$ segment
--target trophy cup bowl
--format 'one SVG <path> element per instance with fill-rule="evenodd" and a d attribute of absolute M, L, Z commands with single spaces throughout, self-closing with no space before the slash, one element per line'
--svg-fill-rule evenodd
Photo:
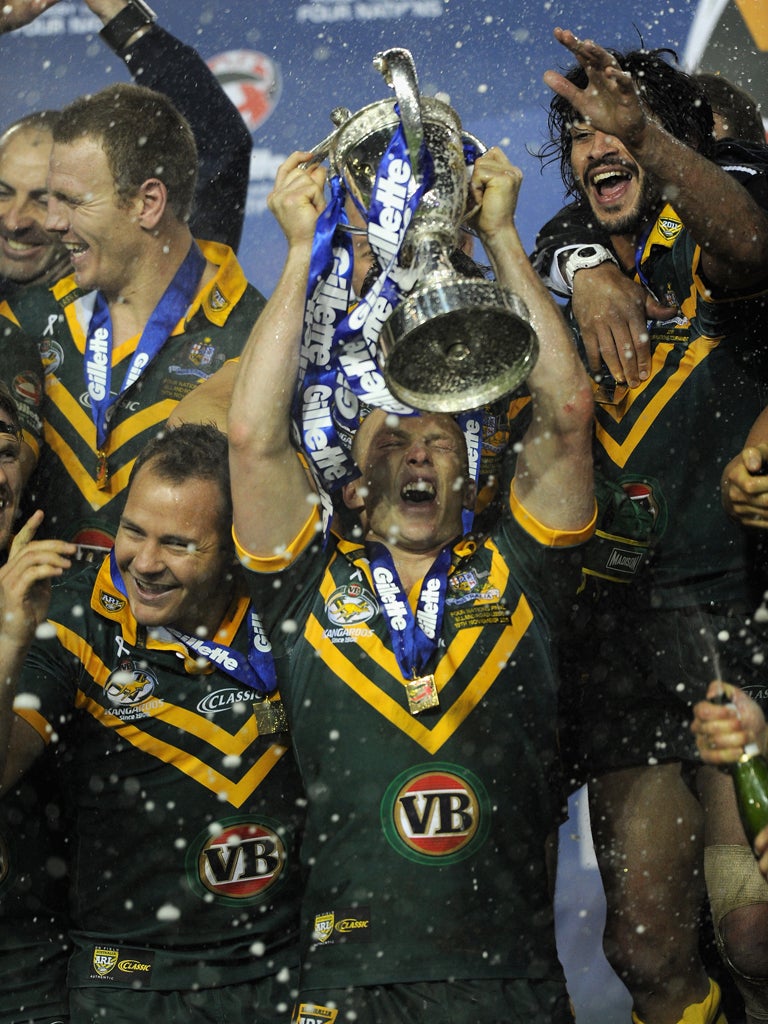
<path fill-rule="evenodd" d="M 514 390 L 526 378 L 535 361 L 539 346 L 524 304 L 513 292 L 489 280 L 458 275 L 450 260 L 467 207 L 468 177 L 464 146 L 467 140 L 482 152 L 485 147 L 464 132 L 456 110 L 439 99 L 420 97 L 412 55 L 405 49 L 391 49 L 375 55 L 374 64 L 394 90 L 396 97 L 370 104 L 353 114 L 346 108 L 336 108 L 330 117 L 337 128 L 314 150 L 311 163 L 328 157 L 332 172 L 341 177 L 359 209 L 370 210 L 379 167 L 401 123 L 412 169 L 418 175 L 423 144 L 430 153 L 432 176 L 406 230 L 397 260 L 416 282 L 385 321 L 379 339 L 379 355 L 386 384 L 396 399 L 419 410 L 455 413 L 477 408 Z"/>
<path fill-rule="evenodd" d="M 419 410 L 454 414 L 479 407 L 515 390 L 527 377 L 535 362 L 538 352 L 538 341 L 529 323 L 527 309 L 515 294 L 491 281 L 465 277 L 438 271 L 430 275 L 402 300 L 384 323 L 379 339 L 379 348 L 384 360 L 384 376 L 391 393 L 401 401 Z"/>

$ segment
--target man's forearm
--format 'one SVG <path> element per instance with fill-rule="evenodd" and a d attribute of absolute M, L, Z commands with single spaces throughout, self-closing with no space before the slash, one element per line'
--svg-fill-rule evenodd
<path fill-rule="evenodd" d="M 768 216 L 742 186 L 717 164 L 677 140 L 657 124 L 650 121 L 640 143 L 629 150 L 643 168 L 658 184 L 665 200 L 671 204 L 687 229 L 703 250 L 707 275 L 713 284 L 742 289 L 765 278 L 768 265 Z"/>

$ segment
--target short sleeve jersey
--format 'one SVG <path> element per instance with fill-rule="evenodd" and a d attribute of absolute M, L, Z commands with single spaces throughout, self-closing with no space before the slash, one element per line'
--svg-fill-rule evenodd
<path fill-rule="evenodd" d="M 139 341 L 138 335 L 112 349 L 111 396 L 108 437 L 103 449 L 109 472 L 106 488 L 98 485 L 100 458 L 97 452 L 96 432 L 85 374 L 85 348 L 96 292 L 82 294 L 71 275 L 50 288 L 30 288 L 19 292 L 12 305 L 0 306 L 38 343 L 45 372 L 44 434 L 46 443 L 26 497 L 31 508 L 41 507 L 46 511 L 45 534 L 86 544 L 111 545 L 117 527 L 124 490 L 137 453 L 161 428 L 179 401 L 229 359 L 239 355 L 265 299 L 246 280 L 233 252 L 222 244 L 202 242 L 202 253 L 219 268 L 213 280 L 203 287 L 170 336 L 132 384 L 118 395 Z"/>
<path fill-rule="evenodd" d="M 578 583 L 580 560 L 571 546 L 589 535 L 526 533 L 511 515 L 481 544 L 465 539 L 454 545 L 439 643 L 424 671 L 433 673 L 440 707 L 412 715 L 365 547 L 333 536 L 327 549 L 308 549 L 277 577 L 257 571 L 265 567 L 240 549 L 255 599 L 271 629 L 284 698 L 309 803 L 303 859 L 310 866 L 302 919 L 304 989 L 457 978 L 560 976 L 544 862 L 544 839 L 561 820 L 561 792 L 556 764 L 554 630 Z"/>
<path fill-rule="evenodd" d="M 108 557 L 100 567 L 89 567 L 55 590 L 48 618 L 56 634 L 34 640 L 18 688 L 17 712 L 47 741 L 76 820 L 71 905 L 75 953 L 70 965 L 70 985 L 190 989 L 255 980 L 297 963 L 298 843 L 303 814 L 302 790 L 285 734 L 260 735 L 254 710 L 254 692 L 208 659 L 205 672 L 168 633 L 150 636 L 134 621 L 122 592 L 113 584 Z M 217 635 L 217 642 L 247 652 L 248 597 L 235 599 Z"/>
<path fill-rule="evenodd" d="M 679 306 L 681 313 L 670 321 L 650 323 L 652 366 L 650 378 L 614 404 L 596 404 L 596 441 L 598 470 L 651 510 L 654 520 L 650 567 L 653 605 L 667 607 L 748 600 L 749 539 L 744 530 L 726 516 L 720 501 L 720 476 L 725 465 L 741 450 L 750 428 L 768 400 L 768 358 L 761 333 L 768 304 L 768 292 L 761 290 L 745 295 L 714 295 L 700 272 L 701 252 L 673 210 L 668 206 L 661 212 L 646 241 L 640 272 L 658 297 Z"/>

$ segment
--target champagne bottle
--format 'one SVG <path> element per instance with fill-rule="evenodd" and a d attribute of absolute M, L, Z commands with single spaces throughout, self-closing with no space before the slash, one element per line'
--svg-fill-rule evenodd
<path fill-rule="evenodd" d="M 768 823 L 768 761 L 761 754 L 757 744 L 751 743 L 744 746 L 744 752 L 738 762 L 730 765 L 741 819 L 750 844 L 754 841 L 755 837 Z"/>

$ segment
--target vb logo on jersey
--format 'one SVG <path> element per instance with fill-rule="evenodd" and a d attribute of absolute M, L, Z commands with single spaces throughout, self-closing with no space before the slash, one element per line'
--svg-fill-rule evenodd
<path fill-rule="evenodd" d="M 387 789 L 381 802 L 380 815 L 385 835 L 395 850 L 407 858 L 422 864 L 440 866 L 460 861 L 473 854 L 484 842 L 490 826 L 490 802 L 484 786 L 479 778 L 463 767 L 441 763 L 416 766 L 398 776 Z"/>
<path fill-rule="evenodd" d="M 220 828 L 214 836 L 206 829 L 190 847 L 187 856 L 187 872 L 193 888 L 201 897 L 210 899 L 210 893 L 231 903 L 255 902 L 263 898 L 278 882 L 286 865 L 287 852 L 280 834 L 281 827 L 279 822 L 266 819 L 253 820 L 230 819 L 218 823 Z"/>

